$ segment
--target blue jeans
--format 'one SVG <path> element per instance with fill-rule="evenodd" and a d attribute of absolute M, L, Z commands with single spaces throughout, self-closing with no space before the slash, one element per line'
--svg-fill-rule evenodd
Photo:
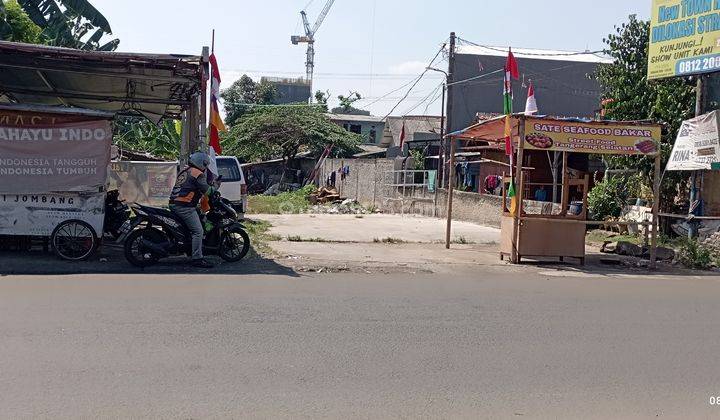
<path fill-rule="evenodd" d="M 190 231 L 192 239 L 192 260 L 203 259 L 202 246 L 204 234 L 204 230 L 196 207 L 183 206 L 171 205 L 171 210 L 183 220 L 186 226 Z"/>

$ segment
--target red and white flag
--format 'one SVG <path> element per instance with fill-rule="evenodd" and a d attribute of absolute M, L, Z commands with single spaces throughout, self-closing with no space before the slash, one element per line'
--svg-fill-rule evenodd
<path fill-rule="evenodd" d="M 533 115 L 538 113 L 538 108 L 536 99 L 534 91 L 534 87 L 532 81 L 530 81 L 526 103 L 525 114 L 528 115 Z"/>
<path fill-rule="evenodd" d="M 403 120 L 403 123 L 400 135 L 400 143 L 399 145 L 402 150 L 403 147 L 405 142 L 406 134 L 405 123 Z"/>
<path fill-rule="evenodd" d="M 219 108 L 220 86 L 221 81 L 219 68 L 216 57 L 213 51 L 209 58 L 211 69 L 210 98 L 210 114 L 208 132 L 209 130 L 209 144 L 208 153 L 211 159 L 210 171 L 215 175 L 219 176 L 215 157 L 221 154 L 222 150 L 219 133 L 227 130 L 220 113 Z"/>

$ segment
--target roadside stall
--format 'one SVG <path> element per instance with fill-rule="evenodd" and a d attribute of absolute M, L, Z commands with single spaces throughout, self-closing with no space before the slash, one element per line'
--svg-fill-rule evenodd
<path fill-rule="evenodd" d="M 544 258 L 577 258 L 584 264 L 586 226 L 591 223 L 587 221 L 587 196 L 590 183 L 589 174 L 578 173 L 568 166 L 568 153 L 576 153 L 651 156 L 655 157 L 654 200 L 653 204 L 651 264 L 655 264 L 659 188 L 660 182 L 660 148 L 661 128 L 657 125 L 641 122 L 598 121 L 574 119 L 565 119 L 517 114 L 510 117 L 503 116 L 485 121 L 448 135 L 455 141 L 479 141 L 493 143 L 505 142 L 506 117 L 510 119 L 514 166 L 504 181 L 500 253 L 501 258 L 509 257 L 513 263 L 520 263 L 523 257 Z M 545 186 L 532 181 L 532 170 L 527 170 L 526 150 L 562 152 L 561 196 L 559 205 L 534 209 L 528 206 L 533 188 Z"/>
<path fill-rule="evenodd" d="M 70 260 L 78 260 L 88 257 L 97 246 L 102 235 L 107 174 L 112 136 L 111 113 L 70 108 L 13 105 L 1 104 L 0 109 L 0 235 L 49 238 L 54 251 L 59 257 Z"/>
<path fill-rule="evenodd" d="M 103 214 L 112 136 L 111 120 L 118 115 L 144 116 L 155 124 L 164 119 L 183 120 L 179 161 L 185 160 L 189 154 L 206 144 L 207 81 L 209 62 L 209 48 L 203 47 L 201 55 L 153 54 L 91 51 L 0 41 L 0 130 L 0 236 L 50 237 L 56 253 L 66 245 L 74 252 L 60 253 L 63 258 L 79 260 L 91 255 L 103 234 Z M 153 200 L 165 195 L 171 182 L 170 168 L 150 170 L 145 198 Z"/>

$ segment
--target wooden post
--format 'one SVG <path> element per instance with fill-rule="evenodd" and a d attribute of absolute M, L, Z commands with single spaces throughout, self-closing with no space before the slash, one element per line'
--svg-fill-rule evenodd
<path fill-rule="evenodd" d="M 451 237 L 452 212 L 453 200 L 453 193 L 455 185 L 455 166 L 456 138 L 450 138 L 450 155 L 448 173 L 449 175 L 447 187 L 447 213 L 446 217 L 447 221 L 446 228 L 446 249 L 450 249 Z"/>
<path fill-rule="evenodd" d="M 513 216 L 513 226 L 511 262 L 515 264 L 519 263 L 521 257 L 518 252 L 519 246 L 520 229 L 524 184 L 522 172 L 524 157 L 524 119 L 521 115 L 518 120 L 519 131 L 518 136 L 518 147 L 515 172 L 515 181 L 518 182 L 518 187 L 516 190 L 516 195 L 518 202 L 515 213 Z"/>
<path fill-rule="evenodd" d="M 568 210 L 569 202 L 569 184 L 568 161 L 568 152 L 563 152 L 562 173 L 562 182 L 561 205 L 561 215 L 566 215 Z"/>
<path fill-rule="evenodd" d="M 652 223 L 651 251 L 650 256 L 650 268 L 655 269 L 657 265 L 657 240 L 659 211 L 661 191 L 661 155 L 659 152 L 655 158 L 655 170 L 654 177 L 653 194 Z"/>
<path fill-rule="evenodd" d="M 201 71 L 201 86 L 199 110 L 199 118 L 197 122 L 199 126 L 198 133 L 199 131 L 199 146 L 202 150 L 207 151 L 208 144 L 207 133 L 207 113 L 208 93 L 207 89 L 209 76 L 209 47 L 203 47 L 202 52 L 202 62 L 200 67 Z"/>

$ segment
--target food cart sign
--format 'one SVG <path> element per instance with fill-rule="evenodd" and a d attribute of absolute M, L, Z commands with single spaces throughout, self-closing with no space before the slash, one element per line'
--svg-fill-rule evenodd
<path fill-rule="evenodd" d="M 600 154 L 649 155 L 654 155 L 658 153 L 661 136 L 661 127 L 654 125 L 647 125 L 605 124 L 578 122 L 567 120 L 557 120 L 533 118 L 525 118 L 525 149 Z"/>
<path fill-rule="evenodd" d="M 647 79 L 657 79 L 678 76 L 685 76 L 720 71 L 720 2 L 715 0 L 653 0 L 652 7 Z"/>
<path fill-rule="evenodd" d="M 720 112 L 715 111 L 683 122 L 680 129 L 666 169 L 672 171 L 695 170 L 706 170 L 713 169 L 713 164 L 720 162 L 720 146 L 718 122 Z"/>

